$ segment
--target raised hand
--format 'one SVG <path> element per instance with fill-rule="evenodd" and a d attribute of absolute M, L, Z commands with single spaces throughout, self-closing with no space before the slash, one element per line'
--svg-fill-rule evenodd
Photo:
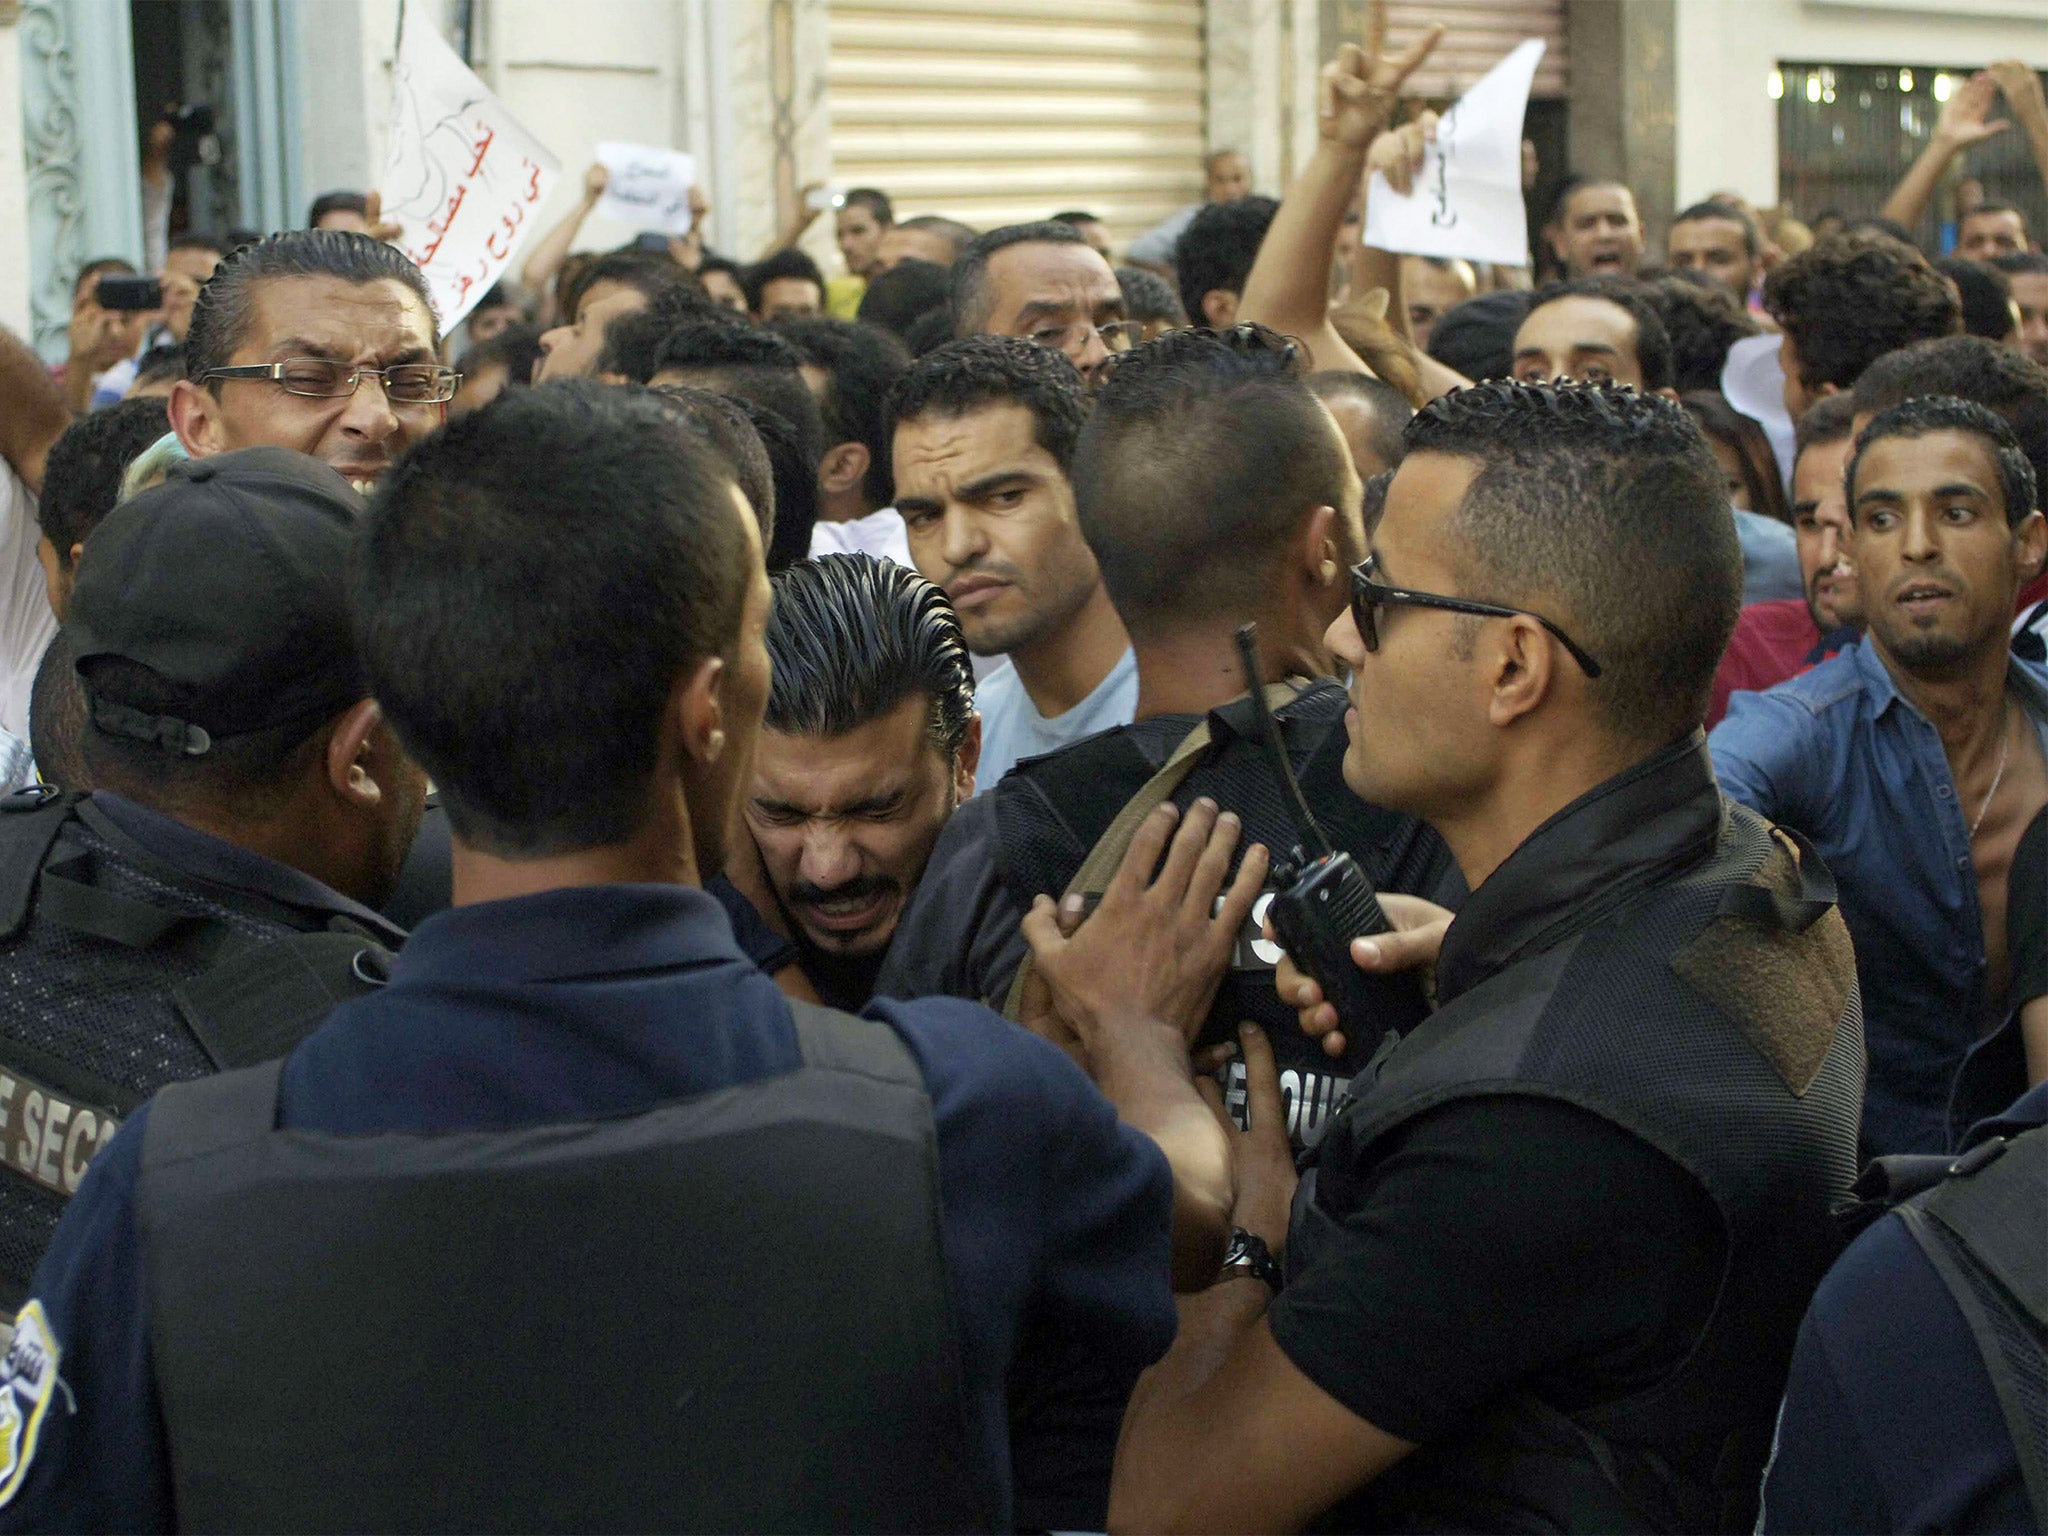
<path fill-rule="evenodd" d="M 401 223 L 384 219 L 381 208 L 381 192 L 372 191 L 366 194 L 364 218 L 367 232 L 372 238 L 386 242 L 394 242 L 402 236 L 405 228 Z"/>
<path fill-rule="evenodd" d="M 1934 137 L 1957 149 L 1965 148 L 2001 133 L 2011 126 L 2010 119 L 1986 120 L 1997 99 L 1999 86 L 1992 73 L 1985 71 L 1973 75 L 1954 90 L 1947 102 L 1943 104 L 1934 131 Z"/>
<path fill-rule="evenodd" d="M 1392 190 L 1405 196 L 1412 190 L 1414 174 L 1421 168 L 1427 144 L 1436 140 L 1439 117 L 1434 111 L 1425 111 L 1407 125 L 1381 133 L 1373 141 L 1367 155 L 1367 173 L 1377 171 L 1384 176 Z"/>
<path fill-rule="evenodd" d="M 608 188 L 609 176 L 608 170 L 602 163 L 593 163 L 585 172 L 583 180 L 584 201 L 593 206 Z"/>
<path fill-rule="evenodd" d="M 1445 32 L 1441 24 L 1433 25 L 1423 37 L 1395 56 L 1385 52 L 1386 17 L 1384 0 L 1374 0 L 1369 16 L 1367 45 L 1345 44 L 1323 69 L 1319 85 L 1319 132 L 1324 139 L 1354 150 L 1365 150 L 1392 119 L 1400 87 L 1434 49 Z"/>
<path fill-rule="evenodd" d="M 2048 118 L 2048 98 L 2044 98 L 2044 92 L 2040 77 L 2032 67 L 2019 60 L 2003 60 L 1992 63 L 1986 72 L 2006 99 L 2016 117 L 2022 120 L 2031 118 L 2038 122 Z M 1990 132 L 2004 126 L 2002 122 L 1991 126 Z"/>
<path fill-rule="evenodd" d="M 1227 891 L 1223 881 L 1240 832 L 1238 820 L 1204 797 L 1182 817 L 1171 804 L 1158 807 L 1140 827 L 1098 907 L 1068 937 L 1053 899 L 1041 895 L 1022 923 L 1036 970 L 1045 980 L 1053 1008 L 1091 1052 L 1093 1038 L 1117 1019 L 1170 1022 L 1191 1042 L 1205 1019 L 1229 960 L 1234 941 L 1264 883 L 1268 860 L 1262 844 L 1248 848 Z"/>

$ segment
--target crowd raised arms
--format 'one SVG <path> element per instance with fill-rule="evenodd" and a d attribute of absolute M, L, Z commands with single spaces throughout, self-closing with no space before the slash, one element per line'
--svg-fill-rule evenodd
<path fill-rule="evenodd" d="M 159 309 L 124 308 L 125 261 L 81 268 L 62 368 L 0 340 L 0 1309 L 0 1529 L 2009 1530 L 2048 1528 L 2048 1241 L 2048 263 L 2020 207 L 1980 201 L 1938 259 L 1904 238 L 1973 147 L 2004 135 L 2048 174 L 2048 112 L 2033 68 L 2002 60 L 1960 82 L 1884 207 L 1822 231 L 1723 193 L 1655 218 L 1620 181 L 1566 177 L 1519 267 L 1362 246 L 1367 179 L 1413 187 L 1445 122 L 1408 87 L 1446 28 L 1389 46 L 1379 4 L 1320 76 L 1313 146 L 1277 202 L 1226 147 L 1204 159 L 1205 195 L 1129 244 L 1087 208 L 981 231 L 872 187 L 813 197 L 752 261 L 719 255 L 700 193 L 685 233 L 578 250 L 606 170 L 450 336 L 373 193 L 322 196 L 299 231 L 178 235 L 156 253 Z M 798 246 L 827 217 L 842 271 Z"/>

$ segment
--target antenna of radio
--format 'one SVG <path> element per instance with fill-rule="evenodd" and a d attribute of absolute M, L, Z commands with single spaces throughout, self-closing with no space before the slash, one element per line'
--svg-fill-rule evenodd
<path fill-rule="evenodd" d="M 1284 787 L 1306 846 L 1316 858 L 1329 857 L 1333 850 L 1311 811 L 1295 777 L 1276 722 L 1267 703 L 1255 642 L 1256 625 L 1248 623 L 1237 630 L 1235 635 L 1250 694 L 1255 721 L 1278 778 Z"/>

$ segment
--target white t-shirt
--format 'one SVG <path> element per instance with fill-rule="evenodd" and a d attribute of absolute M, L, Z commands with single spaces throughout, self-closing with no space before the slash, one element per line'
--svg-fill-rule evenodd
<path fill-rule="evenodd" d="M 41 531 L 36 514 L 36 499 L 11 466 L 0 462 L 0 565 L 0 729 L 27 741 L 30 692 L 41 658 L 58 626 L 49 603 L 44 571 L 36 553 Z"/>
<path fill-rule="evenodd" d="M 836 522 L 820 520 L 815 524 L 810 550 L 811 558 L 837 553 L 863 553 L 916 569 L 908 548 L 904 520 L 892 506 L 856 519 Z"/>
<path fill-rule="evenodd" d="M 988 675 L 978 685 L 974 701 L 982 719 L 982 749 L 977 775 L 977 792 L 993 787 L 1018 761 L 1050 752 L 1075 741 L 1133 721 L 1138 688 L 1134 652 L 1128 648 L 1098 686 L 1076 706 L 1051 719 L 1039 714 L 1013 665 Z"/>

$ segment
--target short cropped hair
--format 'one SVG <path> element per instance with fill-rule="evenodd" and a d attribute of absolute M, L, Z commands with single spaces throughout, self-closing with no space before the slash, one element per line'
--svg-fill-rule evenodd
<path fill-rule="evenodd" d="M 1089 407 L 1086 384 L 1065 354 L 1020 337 L 978 336 L 952 341 L 914 362 L 891 391 L 886 412 L 891 436 L 906 422 L 928 414 L 956 418 L 993 405 L 1013 404 L 1025 407 L 1034 419 L 1034 440 L 1068 473 Z"/>
<path fill-rule="evenodd" d="M 1992 257 L 1989 264 L 2009 277 L 2020 275 L 2048 275 L 2048 253 L 2025 251 Z"/>
<path fill-rule="evenodd" d="M 2001 342 L 2015 326 L 2010 277 L 1988 263 L 1958 256 L 1940 258 L 1934 263 L 1936 270 L 1955 284 L 1960 302 L 1964 333 Z"/>
<path fill-rule="evenodd" d="M 538 857 L 623 841 L 643 821 L 662 715 L 679 676 L 703 658 L 733 654 L 753 565 L 752 546 L 732 500 L 732 468 L 660 403 L 579 379 L 510 392 L 423 440 L 400 459 L 376 497 L 359 543 L 351 582 L 357 642 L 371 689 L 404 745 L 430 774 L 464 843 L 502 857 Z"/>
<path fill-rule="evenodd" d="M 717 322 L 729 325 L 744 325 L 744 320 L 714 302 L 700 287 L 678 284 L 664 288 L 644 305 L 613 316 L 606 324 L 594 370 L 596 375 L 613 375 L 637 383 L 646 383 L 656 370 L 658 357 L 669 335 L 684 325 L 696 322 Z"/>
<path fill-rule="evenodd" d="M 648 389 L 648 394 L 691 428 L 703 435 L 733 468 L 738 486 L 754 511 L 764 552 L 773 548 L 777 521 L 777 500 L 774 470 L 767 448 L 744 403 L 731 396 L 689 386 L 671 385 Z"/>
<path fill-rule="evenodd" d="M 170 430 L 164 398 L 142 397 L 120 402 L 76 419 L 49 448 L 43 492 L 36 509 L 41 531 L 52 543 L 61 567 L 70 569 L 72 548 L 83 541 L 120 499 L 121 482 L 130 463 Z"/>
<path fill-rule="evenodd" d="M 1363 402 L 1369 409 L 1372 421 L 1371 446 L 1382 462 L 1391 469 L 1398 466 L 1405 452 L 1404 428 L 1414 414 L 1414 407 L 1400 390 L 1381 378 L 1351 370 L 1329 370 L 1310 375 L 1307 380 L 1310 389 L 1323 401 L 1349 397 Z"/>
<path fill-rule="evenodd" d="M 792 247 L 772 254 L 746 268 L 740 279 L 750 312 L 760 314 L 766 285 L 775 280 L 797 280 L 811 283 L 816 287 L 821 306 L 825 297 L 826 283 L 822 271 L 811 257 L 800 249 Z"/>
<path fill-rule="evenodd" d="M 942 591 L 914 571 L 889 560 L 857 554 L 833 554 L 796 564 L 777 576 L 765 636 L 773 670 L 764 724 L 782 733 L 834 737 L 886 716 L 906 700 L 922 695 L 928 700 L 927 729 L 932 746 L 948 761 L 960 749 L 973 714 L 974 678 L 957 617 Z"/>
<path fill-rule="evenodd" d="M 2034 471 L 2037 484 L 2048 484 L 2048 371 L 2024 354 L 1984 338 L 1966 335 L 1937 338 L 1891 352 L 1873 362 L 1858 381 L 1853 396 L 1857 414 L 1879 414 L 1917 396 L 1946 396 L 1981 404 L 2006 419 Z"/>
<path fill-rule="evenodd" d="M 894 224 L 894 214 L 892 202 L 886 193 L 878 189 L 869 187 L 860 187 L 847 190 L 842 199 L 842 207 L 858 207 L 866 209 L 878 224 L 885 228 Z"/>
<path fill-rule="evenodd" d="M 1662 397 L 1604 386 L 1493 381 L 1437 398 L 1419 411 L 1407 430 L 1408 451 L 1451 454 L 1481 465 L 1458 510 L 1452 558 L 1466 596 L 1531 608 L 1565 628 L 1603 667 L 1591 690 L 1600 718 L 1617 740 L 1661 746 L 1700 726 L 1708 706 L 1713 678 L 1742 606 L 1743 559 L 1717 464 L 1697 426 L 1680 406 Z"/>
<path fill-rule="evenodd" d="M 580 268 L 558 293 L 560 315 L 565 323 L 576 320 L 584 295 L 598 282 L 611 282 L 635 289 L 652 304 L 674 288 L 690 285 L 691 279 L 681 266 L 668 254 L 629 247 L 601 255 Z"/>
<path fill-rule="evenodd" d="M 775 512 L 773 536 L 765 548 L 766 566 L 771 575 L 808 557 L 816 523 L 818 487 L 815 426 L 800 429 L 789 417 L 751 397 L 735 392 L 722 395 L 745 415 L 763 449 L 769 465 Z M 814 424 L 816 415 L 815 403 L 810 405 Z"/>
<path fill-rule="evenodd" d="M 418 267 L 394 246 L 364 234 L 346 231 L 310 229 L 283 233 L 240 247 L 222 260 L 196 298 L 186 340 L 188 378 L 198 382 L 215 369 L 227 366 L 233 354 L 247 338 L 253 321 L 254 291 L 264 281 L 310 276 L 331 276 L 357 285 L 389 280 L 402 284 L 423 302 L 434 341 L 439 342 L 439 320 L 428 283 Z"/>
<path fill-rule="evenodd" d="M 1918 396 L 1882 412 L 1859 433 L 1846 475 L 1853 524 L 1857 475 L 1863 457 L 1875 443 L 1888 438 L 1919 438 L 1935 432 L 1954 431 L 1982 438 L 1992 452 L 2009 526 L 2016 526 L 2036 508 L 2038 488 L 2035 473 L 2010 425 L 2001 415 L 1983 405 L 1949 396 Z"/>
<path fill-rule="evenodd" d="M 1649 295 L 1648 285 L 1633 278 L 1604 274 L 1553 282 L 1535 291 L 1528 313 L 1554 301 L 1575 296 L 1606 300 L 1627 312 L 1635 322 L 1637 359 L 1645 392 L 1673 387 L 1676 374 L 1671 337 Z"/>
<path fill-rule="evenodd" d="M 945 310 L 952 284 L 946 267 L 916 258 L 907 258 L 869 280 L 857 311 L 859 322 L 905 337 L 912 324 L 930 312 Z"/>
<path fill-rule="evenodd" d="M 1996 199 L 1986 199 L 1958 217 L 1958 227 L 1971 218 L 1983 215 L 1991 215 L 2011 213 L 2019 216 L 2023 237 L 2028 231 L 2025 212 L 2012 203 Z"/>
<path fill-rule="evenodd" d="M 1856 409 L 1853 395 L 1838 393 L 1819 399 L 1802 414 L 1795 425 L 1795 462 L 1810 449 L 1846 440 L 1851 436 Z"/>
<path fill-rule="evenodd" d="M 1961 328 L 1960 306 L 1953 286 L 1913 246 L 1873 231 L 1847 231 L 1823 238 L 1772 271 L 1765 280 L 1764 304 L 1797 348 L 1802 385 L 1811 394 L 1827 383 L 1846 390 L 1876 358 L 1914 341 L 1957 333 Z"/>
<path fill-rule="evenodd" d="M 188 366 L 186 349 L 183 343 L 172 342 L 154 347 L 143 353 L 137 360 L 137 368 L 131 389 L 139 386 L 174 381 L 187 377 Z"/>
<path fill-rule="evenodd" d="M 1032 243 L 1086 246 L 1083 236 L 1072 226 L 1050 220 L 999 227 L 975 238 L 961 251 L 952 269 L 951 316 L 956 337 L 978 335 L 986 325 L 993 308 L 987 275 L 988 262 L 996 253 L 1016 245 Z"/>
<path fill-rule="evenodd" d="M 186 250 L 199 250 L 222 256 L 226 255 L 230 248 L 223 235 L 207 231 L 188 231 L 169 238 L 166 248 L 168 253 Z"/>
<path fill-rule="evenodd" d="M 352 212 L 366 217 L 368 208 L 366 194 L 342 190 L 328 192 L 316 197 L 309 208 L 306 224 L 308 228 L 317 227 L 321 218 L 333 212 Z"/>
<path fill-rule="evenodd" d="M 1189 317 L 1173 287 L 1155 272 L 1133 266 L 1119 266 L 1113 270 L 1124 299 L 1127 317 L 1136 322 L 1162 322 L 1169 326 L 1176 327 L 1189 324 Z"/>
<path fill-rule="evenodd" d="M 885 411 L 889 392 L 910 365 L 908 352 L 894 335 L 870 326 L 828 317 L 783 317 L 769 323 L 768 328 L 788 341 L 803 357 L 804 363 L 826 371 L 825 386 L 818 396 L 826 447 L 854 441 L 866 448 L 870 460 L 863 484 L 863 496 L 872 507 L 887 507 L 893 492 L 891 454 L 893 434 Z"/>
<path fill-rule="evenodd" d="M 670 332 L 656 354 L 650 378 L 668 371 L 683 371 L 696 376 L 687 381 L 751 401 L 780 415 L 798 435 L 798 446 L 814 476 L 823 448 L 824 428 L 818 405 L 801 375 L 802 355 L 784 338 L 767 329 L 728 318 L 707 318 L 685 322 Z"/>
<path fill-rule="evenodd" d="M 1175 244 L 1173 263 L 1183 309 L 1195 323 L 1205 323 L 1202 302 L 1207 293 L 1218 290 L 1241 295 L 1279 205 L 1273 198 L 1253 195 L 1225 203 L 1202 204 Z"/>
<path fill-rule="evenodd" d="M 1715 200 L 1710 200 L 1690 206 L 1678 213 L 1672 221 L 1673 225 L 1711 220 L 1724 220 L 1738 224 L 1743 230 L 1745 253 L 1754 261 L 1762 247 L 1756 222 L 1747 211 L 1736 205 Z"/>
<path fill-rule="evenodd" d="M 1246 324 L 1221 332 L 1198 328 L 1172 332 L 1116 358 L 1082 434 L 1072 469 L 1079 521 L 1114 606 L 1134 637 L 1160 634 L 1196 615 L 1249 617 L 1269 580 L 1274 559 L 1313 507 L 1349 508 L 1358 482 L 1341 435 L 1306 383 L 1300 346 L 1264 327 Z"/>
<path fill-rule="evenodd" d="M 500 366 L 506 370 L 509 386 L 521 386 L 531 383 L 542 352 L 540 345 L 541 328 L 536 325 L 520 322 L 507 326 L 494 336 L 469 348 L 459 362 L 460 371 L 468 377 Z"/>

